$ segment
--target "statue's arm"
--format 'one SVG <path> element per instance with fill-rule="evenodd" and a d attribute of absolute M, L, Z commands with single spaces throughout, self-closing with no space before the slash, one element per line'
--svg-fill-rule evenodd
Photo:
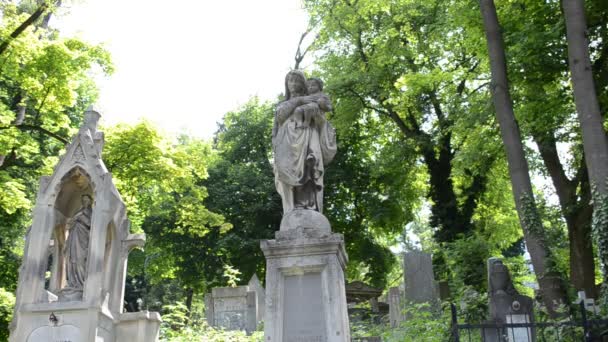
<path fill-rule="evenodd" d="M 330 97 L 323 95 L 325 96 L 320 96 L 320 97 L 317 102 L 317 105 L 318 103 L 320 109 L 324 112 L 330 112 L 334 109 L 332 107 L 331 100 L 328 98 Z"/>
<path fill-rule="evenodd" d="M 279 124 L 281 124 L 287 120 L 291 115 L 293 113 L 299 102 L 298 98 L 294 98 L 280 103 L 277 105 L 276 114 L 276 119 Z"/>

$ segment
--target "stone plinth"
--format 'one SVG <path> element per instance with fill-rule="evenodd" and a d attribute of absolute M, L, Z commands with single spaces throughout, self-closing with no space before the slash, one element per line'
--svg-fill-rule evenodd
<path fill-rule="evenodd" d="M 124 313 L 120 316 L 117 326 L 117 341 L 157 341 L 159 337 L 159 330 L 161 322 L 161 318 L 159 312 L 151 312 L 147 311 Z"/>
<path fill-rule="evenodd" d="M 267 260 L 266 287 L 265 341 L 297 342 L 312 341 L 345 342 L 350 340 L 350 334 L 345 290 L 344 271 L 347 261 L 342 234 L 333 234 L 324 227 L 320 229 L 305 228 L 296 224 L 299 228 L 282 230 L 275 233 L 275 239 L 261 241 L 261 247 Z"/>

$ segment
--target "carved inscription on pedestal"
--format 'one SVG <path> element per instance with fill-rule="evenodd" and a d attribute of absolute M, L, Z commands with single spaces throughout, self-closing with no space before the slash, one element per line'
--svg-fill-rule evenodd
<path fill-rule="evenodd" d="M 214 304 L 215 326 L 222 327 L 229 330 L 244 330 L 246 325 L 246 318 L 245 316 L 247 307 L 246 302 L 246 297 L 225 297 L 223 298 L 215 299 Z"/>
<path fill-rule="evenodd" d="M 285 276 L 284 280 L 283 319 L 283 341 L 288 342 L 327 342 L 325 315 L 322 299 L 322 284 L 321 273 L 306 273 L 301 275 Z"/>
<path fill-rule="evenodd" d="M 84 342 L 84 339 L 81 338 L 81 334 L 79 329 L 72 325 L 63 325 L 59 326 L 49 326 L 41 327 L 33 331 L 28 338 L 26 342 Z"/>

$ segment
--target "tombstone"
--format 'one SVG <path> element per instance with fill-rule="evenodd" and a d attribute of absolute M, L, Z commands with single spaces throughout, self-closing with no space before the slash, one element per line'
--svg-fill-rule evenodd
<path fill-rule="evenodd" d="M 487 263 L 488 271 L 488 282 L 490 318 L 490 323 L 506 324 L 515 323 L 534 323 L 533 308 L 533 302 L 532 298 L 522 295 L 516 290 L 512 282 L 508 268 L 502 262 L 499 258 L 490 258 Z M 509 337 L 509 341 L 516 342 L 522 342 L 535 341 L 535 329 L 524 327 L 517 328 L 508 328 L 506 333 Z M 506 332 L 500 332 L 493 328 L 483 329 L 484 341 L 490 342 L 502 341 L 500 335 Z"/>
<path fill-rule="evenodd" d="M 400 325 L 403 320 L 403 315 L 402 311 L 403 309 L 401 297 L 402 297 L 399 287 L 391 287 L 388 294 L 389 308 L 389 319 L 391 328 L 395 328 L 400 326 Z"/>
<path fill-rule="evenodd" d="M 256 326 L 257 322 L 256 317 L 256 293 L 249 290 L 249 286 L 238 286 L 236 287 L 221 287 L 213 288 L 210 296 L 206 296 L 205 300 L 206 304 L 212 309 L 212 314 L 207 313 L 207 321 L 211 326 L 218 327 L 228 330 L 242 330 L 249 334 L 256 330 Z"/>
<path fill-rule="evenodd" d="M 254 274 L 250 280 L 248 284 L 250 291 L 256 292 L 256 324 L 264 320 L 265 308 L 265 289 L 261 284 L 256 274 Z"/>
<path fill-rule="evenodd" d="M 574 304 L 579 304 L 582 302 L 586 311 L 587 311 L 598 316 L 600 312 L 600 308 L 595 304 L 595 300 L 592 298 L 587 298 L 586 296 L 586 292 L 584 291 L 578 291 L 577 295 L 577 299 Z"/>
<path fill-rule="evenodd" d="M 154 341 L 158 339 L 160 315 L 154 312 L 125 313 L 123 309 L 125 280 L 128 254 L 133 248 L 142 247 L 145 241 L 145 234 L 130 234 L 126 208 L 101 158 L 104 141 L 103 133 L 96 129 L 100 114 L 90 108 L 85 114 L 84 122 L 50 177 L 42 177 L 30 228 L 27 233 L 22 265 L 20 269 L 14 314 L 10 329 L 10 342 L 65 341 L 147 341 Z"/>
<path fill-rule="evenodd" d="M 350 341 L 350 332 L 345 290 L 344 272 L 347 261 L 343 236 L 331 232 L 331 225 L 322 213 L 323 203 L 323 182 L 324 168 L 333 158 L 336 152 L 336 138 L 334 129 L 325 118 L 325 112 L 332 110 L 328 96 L 322 93 L 322 83 L 315 79 L 307 81 L 300 70 L 289 71 L 286 77 L 286 99 L 277 105 L 272 138 L 274 158 L 275 185 L 282 199 L 283 213 L 279 231 L 275 232 L 275 239 L 260 241 L 267 262 L 266 282 L 265 341 L 301 342 L 308 341 L 344 342 Z M 302 97 L 308 95 L 311 100 L 302 105 Z"/>
<path fill-rule="evenodd" d="M 439 283 L 438 281 L 439 295 L 441 300 L 443 301 L 447 301 L 451 299 L 451 294 L 448 282 L 446 281 L 440 281 Z"/>
<path fill-rule="evenodd" d="M 345 285 L 347 303 L 360 303 L 366 301 L 370 302 L 370 308 L 373 313 L 378 313 L 379 311 L 378 297 L 382 296 L 382 289 L 375 288 L 368 285 L 360 281 L 354 281 Z"/>
<path fill-rule="evenodd" d="M 419 251 L 411 251 L 404 254 L 405 301 L 408 303 L 436 303 L 439 297 L 438 292 L 438 285 L 434 278 L 432 259 L 430 254 Z"/>

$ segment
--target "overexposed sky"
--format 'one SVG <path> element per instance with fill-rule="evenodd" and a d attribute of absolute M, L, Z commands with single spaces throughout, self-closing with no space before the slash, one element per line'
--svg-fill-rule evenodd
<path fill-rule="evenodd" d="M 294 56 L 300 36 L 307 28 L 307 17 L 300 0 L 213 0 L 209 1 L 191 0 L 83 0 L 69 3 L 53 20 L 52 25 L 59 28 L 64 36 L 75 35 L 89 42 L 102 43 L 111 53 L 116 69 L 114 74 L 97 82 L 101 92 L 97 106 L 103 114 L 102 123 L 106 125 L 121 122 L 134 123 L 141 117 L 150 120 L 169 132 L 184 132 L 201 137 L 210 137 L 216 129 L 216 124 L 226 112 L 237 108 L 254 95 L 271 100 L 283 91 L 284 76 L 294 64 Z"/>

